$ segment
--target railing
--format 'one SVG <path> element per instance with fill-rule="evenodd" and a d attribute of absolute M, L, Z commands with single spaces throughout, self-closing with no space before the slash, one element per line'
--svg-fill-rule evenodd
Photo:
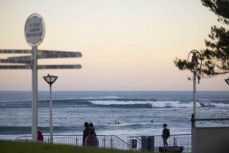
<path fill-rule="evenodd" d="M 168 141 L 168 146 L 182 146 L 184 148 L 183 153 L 190 153 L 191 151 L 191 135 L 189 134 L 179 134 L 177 135 L 172 135 L 168 138 L 167 143 Z M 145 142 L 144 143 L 143 139 L 145 136 L 132 136 L 128 138 L 131 145 L 131 147 L 133 147 L 138 150 L 146 149 L 143 147 Z M 148 144 L 151 145 L 151 149 L 157 152 L 159 147 L 163 147 L 163 141 L 161 135 L 154 135 L 156 136 L 152 136 L 153 140 L 152 144 Z M 136 141 L 136 144 L 132 144 L 135 143 Z"/>
<path fill-rule="evenodd" d="M 97 135 L 97 137 L 99 141 L 99 147 L 104 148 L 113 148 L 122 150 L 126 150 L 130 148 L 130 144 L 129 144 L 123 140 L 118 137 L 114 135 Z M 58 144 L 62 144 L 78 146 L 82 146 L 82 135 L 53 135 L 53 143 Z M 31 136 L 23 136 L 16 138 L 16 141 L 30 141 L 32 140 Z M 44 137 L 44 142 L 50 143 L 50 136 L 48 135 L 43 135 Z"/>
<path fill-rule="evenodd" d="M 123 150 L 142 150 L 145 148 L 142 148 L 144 142 L 142 141 L 143 137 L 141 136 L 132 136 L 128 137 L 124 140 L 114 135 L 97 135 L 97 137 L 99 141 L 99 147 L 102 148 L 111 148 Z M 189 134 L 181 134 L 179 135 L 171 135 L 168 139 L 168 145 L 171 146 L 182 146 L 185 148 L 184 149 L 183 153 L 190 153 L 191 151 L 191 135 Z M 53 135 L 53 143 L 58 144 L 63 144 L 77 146 L 82 146 L 82 135 Z M 152 147 L 155 152 L 157 152 L 159 147 L 163 147 L 163 142 L 161 136 L 157 135 L 156 136 L 152 136 L 153 140 L 153 145 Z M 31 136 L 22 136 L 15 139 L 18 141 L 30 141 L 32 140 Z M 44 142 L 50 143 L 50 136 L 48 135 L 44 135 Z"/>

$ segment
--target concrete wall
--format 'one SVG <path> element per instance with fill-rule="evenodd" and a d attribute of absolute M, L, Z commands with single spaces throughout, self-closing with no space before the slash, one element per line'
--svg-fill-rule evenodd
<path fill-rule="evenodd" d="M 229 127 L 208 127 L 206 128 L 194 128 L 192 129 L 193 131 L 193 153 L 229 153 Z"/>

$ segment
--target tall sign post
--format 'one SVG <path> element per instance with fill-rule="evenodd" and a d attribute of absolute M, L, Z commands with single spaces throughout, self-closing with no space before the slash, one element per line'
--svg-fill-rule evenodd
<path fill-rule="evenodd" d="M 32 48 L 32 50 L 1 50 L 0 48 L 0 54 L 32 54 L 32 56 L 23 56 L 9 57 L 5 59 L 0 59 L 0 63 L 12 63 L 15 65 L 5 65 L 7 64 L 0 65 L 0 69 L 8 70 L 17 69 L 31 69 L 32 71 L 32 129 L 31 127 L 32 133 L 32 141 L 37 141 L 38 125 L 38 77 L 37 79 L 38 73 L 37 69 L 80 69 L 81 65 L 78 64 L 74 65 L 38 65 L 37 63 L 38 59 L 55 58 L 75 58 L 80 57 L 83 55 L 79 52 L 56 51 L 46 50 L 38 50 L 37 47 L 43 40 L 45 33 L 45 27 L 43 19 L 40 15 L 35 13 L 35 14 L 30 15 L 26 21 L 24 29 L 26 41 Z M 16 66 L 15 63 L 19 63 Z"/>
<path fill-rule="evenodd" d="M 25 37 L 29 45 L 32 46 L 32 60 L 33 64 L 32 69 L 32 121 L 32 139 L 33 141 L 37 141 L 37 137 L 38 121 L 38 104 L 37 106 L 38 100 L 38 90 L 37 71 L 37 47 L 42 41 L 44 37 L 45 33 L 44 26 L 45 28 L 44 23 L 42 17 L 38 14 L 33 14 L 29 16 L 25 24 L 25 28 L 24 33 L 25 31 Z"/>

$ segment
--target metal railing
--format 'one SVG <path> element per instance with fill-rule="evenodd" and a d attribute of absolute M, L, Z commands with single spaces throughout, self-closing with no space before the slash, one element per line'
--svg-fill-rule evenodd
<path fill-rule="evenodd" d="M 114 135 L 97 135 L 97 137 L 99 141 L 99 147 L 102 148 L 110 148 L 124 150 L 143 150 L 142 146 L 143 146 L 142 136 L 132 136 L 128 137 L 124 140 Z M 168 139 L 168 145 L 171 146 L 183 146 L 184 150 L 183 149 L 183 153 L 190 153 L 191 151 L 191 135 L 189 134 L 179 134 L 177 135 L 171 135 Z M 58 144 L 63 144 L 77 146 L 82 146 L 82 135 L 53 135 L 53 143 Z M 161 135 L 154 135 L 156 136 L 152 136 L 154 140 L 153 141 L 153 151 L 157 152 L 159 147 L 163 147 L 163 143 Z M 33 137 L 29 136 L 22 136 L 15 139 L 18 141 L 31 141 Z M 48 135 L 44 135 L 44 142 L 49 143 L 50 143 L 50 136 Z"/>
<path fill-rule="evenodd" d="M 191 138 L 191 134 L 180 134 L 176 135 L 172 135 L 168 138 L 167 143 L 168 141 L 168 146 L 182 146 L 184 148 L 183 153 L 190 153 L 191 151 L 192 142 Z M 143 138 L 146 136 L 133 136 L 129 137 L 129 143 L 135 143 L 136 141 L 136 144 L 131 144 L 130 146 L 135 148 L 135 149 L 139 150 L 146 149 L 142 147 L 144 146 L 143 142 L 144 144 Z M 156 152 L 159 150 L 159 147 L 163 147 L 163 141 L 161 135 L 154 135 L 156 136 L 151 136 L 149 137 L 153 137 L 153 144 L 149 144 L 152 150 Z"/>
<path fill-rule="evenodd" d="M 129 144 L 125 141 L 118 137 L 114 135 L 97 135 L 97 137 L 99 141 L 99 147 L 104 148 L 112 148 L 116 149 L 125 150 L 130 148 L 130 144 Z M 77 146 L 82 146 L 82 135 L 53 135 L 53 143 L 58 144 L 63 144 Z M 25 136 L 23 136 L 16 138 L 16 141 L 32 141 L 32 137 L 27 135 Z M 48 135 L 43 135 L 44 139 L 43 143 L 50 143 L 50 136 Z"/>

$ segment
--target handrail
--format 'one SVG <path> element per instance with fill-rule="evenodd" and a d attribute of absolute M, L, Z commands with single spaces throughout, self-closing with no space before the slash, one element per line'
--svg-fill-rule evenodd
<path fill-rule="evenodd" d="M 127 139 L 125 140 L 115 135 L 97 135 L 98 138 L 100 143 L 99 142 L 99 147 L 104 148 L 111 148 L 125 150 L 137 150 L 142 149 L 142 137 L 144 136 L 132 136 L 126 137 Z M 78 146 L 82 146 L 82 135 L 66 134 L 57 134 L 52 136 L 54 136 L 53 142 L 58 144 L 62 144 Z M 176 135 L 170 135 L 170 137 L 168 140 L 169 145 L 173 146 L 177 143 L 179 145 L 184 146 L 185 152 L 190 152 L 191 148 L 191 134 L 178 134 Z M 154 148 L 156 151 L 159 147 L 163 145 L 162 143 L 162 139 L 161 135 L 154 135 Z M 31 141 L 33 136 L 29 135 L 24 135 L 26 136 L 21 136 L 16 138 L 17 141 Z M 50 135 L 43 135 L 45 140 L 44 142 L 50 143 L 49 142 Z M 135 139 L 137 140 L 137 142 L 131 141 Z"/>
<path fill-rule="evenodd" d="M 165 146 L 163 144 L 162 136 L 160 135 L 148 135 L 148 136 L 131 136 L 128 138 L 133 140 L 136 139 L 137 141 L 137 145 L 134 146 L 141 150 L 143 146 L 142 145 L 145 147 L 147 146 L 147 148 L 145 148 L 143 149 L 153 149 L 151 150 L 155 151 L 153 152 L 158 151 L 159 147 Z M 170 135 L 169 139 L 168 137 L 168 142 L 169 146 L 182 146 L 184 147 L 184 151 L 182 152 L 188 153 L 186 152 L 191 152 L 191 134 L 179 134 L 175 135 Z M 153 142 L 149 140 L 143 142 L 142 139 L 143 137 L 147 137 L 149 136 L 153 136 L 154 137 L 154 141 Z M 148 141 L 152 142 L 152 148 L 148 148 L 149 147 Z M 141 146 L 138 146 L 139 145 Z"/>
<path fill-rule="evenodd" d="M 68 141 L 67 144 L 69 144 L 73 144 L 77 146 L 81 146 L 83 144 L 78 142 L 81 142 L 81 139 L 78 137 L 83 137 L 82 135 L 78 135 L 62 134 L 55 134 L 54 136 L 53 134 L 54 140 L 54 144 L 55 142 L 58 143 L 66 143 L 66 141 Z M 130 144 L 129 144 L 117 136 L 115 135 L 97 135 L 97 136 L 100 142 L 101 141 L 103 142 L 98 146 L 103 147 L 112 147 L 112 144 L 108 144 L 105 142 L 112 142 L 114 138 L 115 139 L 120 143 L 126 148 L 130 148 Z M 20 136 L 15 139 L 17 141 L 32 141 L 32 136 L 30 135 L 26 135 L 24 136 Z M 46 142 L 50 143 L 49 142 L 50 135 L 43 135 L 45 140 L 45 142 Z M 60 136 L 61 137 L 68 137 L 68 139 L 69 140 L 64 140 L 64 138 L 61 140 Z M 77 137 L 73 139 L 71 141 L 70 138 L 69 137 Z M 108 137 L 109 141 L 106 140 Z M 75 142 L 74 144 L 72 141 L 76 141 Z M 70 141 L 72 142 L 70 143 L 70 142 Z"/>
<path fill-rule="evenodd" d="M 225 120 L 229 120 L 229 118 L 194 118 L 195 121 L 211 121 L 218 120 L 222 121 Z"/>
<path fill-rule="evenodd" d="M 114 137 L 124 144 L 128 147 L 131 147 L 131 145 L 126 142 L 115 135 L 112 136 Z"/>

